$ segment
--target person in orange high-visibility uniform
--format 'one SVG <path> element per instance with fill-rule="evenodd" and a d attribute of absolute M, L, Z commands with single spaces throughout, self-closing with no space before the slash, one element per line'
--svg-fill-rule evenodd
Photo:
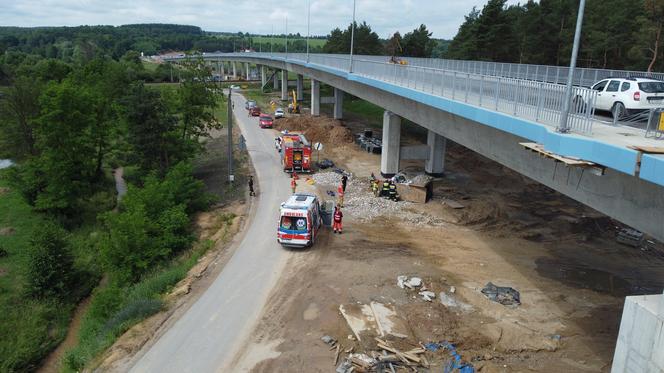
<path fill-rule="evenodd" d="M 343 214 L 339 205 L 338 204 L 335 208 L 333 215 L 333 227 L 334 233 L 338 233 L 341 234 L 342 232 L 342 222 Z"/>
<path fill-rule="evenodd" d="M 294 194 L 296 193 L 296 189 L 297 185 L 295 177 L 293 176 L 291 179 L 291 185 L 292 193 Z"/>
<path fill-rule="evenodd" d="M 341 207 L 343 207 L 344 201 L 344 189 L 342 184 L 339 184 L 337 192 L 338 196 L 338 205 Z"/>

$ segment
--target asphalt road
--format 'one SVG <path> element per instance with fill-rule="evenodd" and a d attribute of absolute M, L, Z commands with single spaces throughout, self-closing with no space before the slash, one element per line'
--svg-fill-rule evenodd
<path fill-rule="evenodd" d="M 224 371 L 224 365 L 229 363 L 246 340 L 259 317 L 268 295 L 281 273 L 289 253 L 276 242 L 276 231 L 279 206 L 290 194 L 288 178 L 281 170 L 271 131 L 259 129 L 257 117 L 248 117 L 244 107 L 244 97 L 234 93 L 236 120 L 245 138 L 256 173 L 255 180 L 259 187 L 256 203 L 256 214 L 239 246 L 218 277 L 202 296 L 138 359 L 129 371 L 134 372 L 195 372 L 199 373 Z"/>

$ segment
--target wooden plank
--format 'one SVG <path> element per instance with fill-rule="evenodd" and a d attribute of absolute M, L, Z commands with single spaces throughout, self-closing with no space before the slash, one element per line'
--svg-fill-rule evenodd
<path fill-rule="evenodd" d="M 456 209 L 461 209 L 465 208 L 465 206 L 458 202 L 454 200 L 447 198 L 446 197 L 443 201 L 443 203 L 451 208 Z"/>
<path fill-rule="evenodd" d="M 634 150 L 640 151 L 647 154 L 664 154 L 664 147 L 645 146 L 635 145 L 631 145 L 627 147 Z"/>
<path fill-rule="evenodd" d="M 518 143 L 531 151 L 534 151 L 546 157 L 565 163 L 566 165 L 575 166 L 591 167 L 596 165 L 594 162 L 587 161 L 572 157 L 562 156 L 545 150 L 541 144 L 533 143 Z"/>

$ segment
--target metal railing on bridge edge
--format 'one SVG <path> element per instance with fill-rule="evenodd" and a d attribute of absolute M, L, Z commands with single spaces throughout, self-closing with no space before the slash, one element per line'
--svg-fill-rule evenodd
<path fill-rule="evenodd" d="M 559 125 L 565 94 L 565 86 L 560 84 L 481 74 L 407 64 L 403 65 L 386 62 L 385 56 L 358 56 L 353 62 L 353 73 L 362 76 L 387 82 L 399 86 L 493 110 L 554 127 Z M 205 58 L 224 57 L 254 57 L 315 64 L 347 73 L 350 67 L 349 55 L 317 54 L 289 53 L 229 53 L 227 54 L 206 54 Z M 594 109 L 597 92 L 587 88 L 575 86 L 572 98 L 572 109 L 568 119 L 569 128 L 582 133 L 591 134 L 593 125 Z"/>

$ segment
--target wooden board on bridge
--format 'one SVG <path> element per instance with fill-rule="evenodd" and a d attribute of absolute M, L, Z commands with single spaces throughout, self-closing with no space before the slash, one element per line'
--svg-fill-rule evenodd
<path fill-rule="evenodd" d="M 543 145 L 535 143 L 531 143 L 523 142 L 525 143 L 518 143 L 523 146 L 527 149 L 538 153 L 545 157 L 553 159 L 557 161 L 562 162 L 569 166 L 586 167 L 597 167 L 598 165 L 592 162 L 583 160 L 575 157 L 564 156 L 548 151 L 544 149 Z"/>

